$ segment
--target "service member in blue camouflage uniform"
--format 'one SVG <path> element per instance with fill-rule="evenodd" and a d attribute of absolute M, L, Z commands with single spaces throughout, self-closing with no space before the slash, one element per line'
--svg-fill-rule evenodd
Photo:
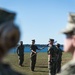
<path fill-rule="evenodd" d="M 56 46 L 58 51 L 57 58 L 57 68 L 56 72 L 59 73 L 61 71 L 61 67 L 62 55 L 62 51 L 60 47 L 60 44 L 58 42 Z"/>
<path fill-rule="evenodd" d="M 72 55 L 72 60 L 64 65 L 61 70 L 61 73 L 57 74 L 58 75 L 75 75 L 75 13 L 70 13 L 69 16 L 68 20 L 68 24 L 66 28 L 67 29 L 65 29 L 61 32 L 64 33 L 66 36 L 64 46 L 64 51 L 67 52 L 71 53 Z"/>
<path fill-rule="evenodd" d="M 2 62 L 3 58 L 6 54 L 7 52 L 8 54 L 8 51 L 12 48 L 16 46 L 17 42 L 18 42 L 20 37 L 20 33 L 19 28 L 15 25 L 14 21 L 16 14 L 14 12 L 10 12 L 4 9 L 1 9 L 0 7 L 0 75 L 23 75 L 17 72 L 12 69 L 11 68 L 8 64 L 5 64 Z M 14 61 L 14 60 L 13 59 L 13 61 Z"/>

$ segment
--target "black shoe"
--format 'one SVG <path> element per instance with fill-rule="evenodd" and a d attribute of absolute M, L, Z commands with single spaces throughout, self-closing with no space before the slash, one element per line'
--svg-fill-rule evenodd
<path fill-rule="evenodd" d="M 30 70 L 33 71 L 34 73 L 34 70 Z"/>
<path fill-rule="evenodd" d="M 23 65 L 18 65 L 21 67 L 23 67 Z"/>

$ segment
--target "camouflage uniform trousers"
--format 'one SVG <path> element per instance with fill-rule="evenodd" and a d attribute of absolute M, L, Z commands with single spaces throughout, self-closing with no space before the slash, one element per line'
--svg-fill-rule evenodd
<path fill-rule="evenodd" d="M 31 70 L 34 71 L 35 67 L 37 54 L 35 54 L 35 55 L 31 53 L 31 57 L 30 66 Z"/>
<path fill-rule="evenodd" d="M 18 55 L 19 61 L 19 65 L 22 65 L 24 61 L 24 54 L 22 55 Z"/>
<path fill-rule="evenodd" d="M 61 72 L 61 61 L 62 61 L 60 57 L 57 61 L 57 73 Z"/>
<path fill-rule="evenodd" d="M 51 59 L 50 62 L 49 73 L 49 75 L 56 75 L 56 65 L 57 63 L 55 59 Z"/>

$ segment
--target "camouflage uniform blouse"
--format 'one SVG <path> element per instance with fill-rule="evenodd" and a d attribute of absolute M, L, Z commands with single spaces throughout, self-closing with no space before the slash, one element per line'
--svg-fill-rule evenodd
<path fill-rule="evenodd" d="M 13 70 L 12 70 L 10 66 L 6 64 L 1 64 L 0 62 L 0 75 L 23 75 L 19 73 Z"/>
<path fill-rule="evenodd" d="M 62 72 L 56 75 L 75 75 L 75 60 L 71 60 L 71 61 L 67 63 L 67 64 L 62 67 L 61 71 Z"/>
<path fill-rule="evenodd" d="M 55 56 L 59 53 L 58 52 L 57 48 L 53 45 L 51 46 L 49 46 L 48 49 L 47 53 L 51 55 L 53 57 L 57 57 Z"/>

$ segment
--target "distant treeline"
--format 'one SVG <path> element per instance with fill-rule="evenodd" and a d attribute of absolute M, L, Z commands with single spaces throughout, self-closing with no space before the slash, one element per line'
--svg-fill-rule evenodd
<path fill-rule="evenodd" d="M 48 44 L 35 44 L 40 47 L 40 46 L 43 47 L 41 46 L 46 46 Z M 24 44 L 24 46 L 28 47 L 32 44 Z M 63 45 L 60 46 L 63 47 Z"/>

